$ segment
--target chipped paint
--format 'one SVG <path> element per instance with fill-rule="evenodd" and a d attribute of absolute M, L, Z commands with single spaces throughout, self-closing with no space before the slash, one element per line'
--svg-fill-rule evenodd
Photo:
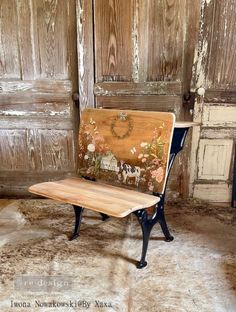
<path fill-rule="evenodd" d="M 86 52 L 86 47 L 84 41 L 84 37 L 82 36 L 80 36 L 77 42 L 78 58 L 78 63 L 79 83 L 79 93 L 81 102 L 83 102 L 83 104 L 85 107 L 87 106 L 86 95 L 84 91 L 83 85 L 82 81 L 84 80 L 85 67 L 84 69 L 84 60 Z M 78 16 L 77 21 L 78 21 L 77 26 L 77 33 L 79 34 L 83 34 L 83 27 L 84 11 L 82 7 L 80 6 L 78 6 L 77 15 Z"/>
<path fill-rule="evenodd" d="M 22 111 L 12 110 L 4 111 L 0 110 L 0 115 L 7 116 L 23 116 L 27 115 L 28 112 L 26 111 Z"/>
<path fill-rule="evenodd" d="M 41 116 L 39 115 L 57 116 L 68 116 L 69 114 L 69 113 L 68 109 L 67 109 L 60 111 L 47 111 L 47 109 L 44 109 L 46 110 L 41 112 L 37 111 L 28 111 L 30 110 L 25 111 L 11 110 L 3 111 L 5 110 L 0 110 L 0 116 L 14 116 L 18 117 L 23 116 L 30 116 L 34 115 Z M 47 104 L 46 102 L 45 105 Z"/>
<path fill-rule="evenodd" d="M 231 191 L 227 184 L 231 185 L 231 178 L 230 165 L 232 158 L 232 143 L 235 136 L 235 110 L 234 106 L 229 104 L 219 105 L 220 102 L 231 101 L 233 104 L 231 96 L 228 95 L 227 84 L 230 79 L 227 75 L 227 53 L 228 39 L 231 34 L 231 24 L 232 12 L 229 13 L 226 0 L 222 5 L 209 0 L 201 0 L 201 6 L 198 45 L 195 49 L 192 86 L 192 91 L 196 91 L 197 88 L 202 87 L 206 88 L 210 95 L 200 96 L 196 97 L 194 108 L 194 121 L 202 123 L 202 127 L 194 127 L 192 135 L 192 141 L 190 171 L 191 195 L 208 200 L 226 202 L 230 201 Z M 219 180 L 224 182 L 216 195 L 215 191 Z M 219 167 L 219 157 L 225 165 L 224 167 Z M 217 47 L 217 43 L 221 43 L 218 47 L 219 51 L 214 51 Z M 216 60 L 222 63 L 214 66 Z M 203 185 L 199 180 L 205 181 Z M 210 181 L 209 188 L 206 183 Z M 218 14 L 220 14 L 220 18 L 218 22 Z M 227 130 L 228 126 L 232 130 Z M 223 191 L 224 186 L 227 190 Z"/>
<path fill-rule="evenodd" d="M 139 9 L 139 1 L 136 1 L 135 4 L 135 9 L 133 22 L 132 35 L 133 50 L 132 57 L 132 64 L 133 68 L 132 73 L 132 78 L 134 82 L 138 82 L 139 80 L 139 62 L 140 64 L 139 55 L 139 38 L 138 27 Z"/>

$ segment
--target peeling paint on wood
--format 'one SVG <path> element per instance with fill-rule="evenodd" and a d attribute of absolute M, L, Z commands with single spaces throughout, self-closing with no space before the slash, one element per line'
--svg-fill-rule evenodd
<path fill-rule="evenodd" d="M 236 122 L 235 115 L 236 93 L 235 84 L 236 78 L 234 69 L 236 64 L 235 52 L 235 41 L 233 38 L 235 31 L 236 12 L 235 1 L 201 0 L 201 15 L 200 20 L 198 45 L 195 51 L 195 60 L 193 69 L 192 90 L 194 91 L 199 87 L 204 87 L 206 90 L 204 97 L 197 96 L 194 109 L 194 121 L 202 122 L 202 126 L 193 128 L 190 178 L 194 196 L 211 201 L 226 202 L 230 202 L 232 168 L 232 143 L 235 137 Z M 221 182 L 227 180 L 227 185 Z M 212 184 L 208 185 L 210 179 Z"/>
<path fill-rule="evenodd" d="M 200 199 L 204 200 L 208 202 L 217 202 L 222 203 L 223 201 L 226 203 L 231 201 L 232 193 L 232 186 L 225 183 L 220 182 L 216 184 L 209 184 L 203 183 L 205 184 L 199 184 L 195 186 L 193 196 Z"/>
<path fill-rule="evenodd" d="M 156 95 L 158 96 L 153 95 L 143 96 L 125 96 L 121 96 L 117 97 L 109 96 L 97 96 L 97 106 L 105 108 L 128 109 L 154 111 L 167 111 L 175 113 L 177 117 L 177 120 L 179 120 L 180 112 L 181 108 L 180 107 L 181 102 L 181 98 L 178 96 Z"/>
<path fill-rule="evenodd" d="M 204 107 L 203 111 L 202 122 L 204 126 L 223 127 L 235 127 L 236 129 L 236 106 L 228 105 L 217 105 L 205 104 Z"/>
<path fill-rule="evenodd" d="M 69 80 L 23 80 L 25 81 L 19 80 L 15 81 L 11 80 L 9 81 L 0 81 L 0 95 L 5 94 L 20 92 L 22 93 L 25 92 L 29 92 L 38 94 L 41 93 L 46 93 L 53 94 L 55 93 L 71 95 L 72 90 L 71 81 Z"/>
<path fill-rule="evenodd" d="M 78 85 L 79 89 L 80 109 L 80 113 L 87 107 L 94 107 L 95 103 L 94 102 L 93 88 L 94 80 L 94 66 L 93 61 L 94 57 L 93 52 L 93 7 L 92 0 L 76 0 L 77 8 L 77 42 L 78 64 Z"/>
<path fill-rule="evenodd" d="M 0 135 L 0 190 L 1 196 L 19 196 L 27 195 L 27 185 L 38 182 L 61 177 L 75 172 L 76 161 L 74 156 L 76 140 L 75 109 L 72 99 L 72 92 L 77 84 L 76 35 L 75 0 L 66 1 L 62 0 L 50 1 L 44 0 L 40 1 L 32 0 L 1 0 L 0 5 Z"/>
<path fill-rule="evenodd" d="M 94 94 L 98 96 L 108 96 L 131 95 L 181 95 L 182 91 L 182 84 L 179 82 L 167 82 L 162 81 L 158 82 L 135 83 L 123 82 L 114 82 L 110 83 L 106 82 L 102 83 L 96 83 L 94 86 Z"/>
<path fill-rule="evenodd" d="M 132 0 L 134 1 L 133 6 L 134 13 L 133 14 L 133 18 L 132 37 L 132 44 L 133 42 L 132 49 L 132 67 L 133 65 L 132 72 L 132 78 L 133 82 L 138 82 L 139 80 L 139 62 L 140 64 L 139 57 L 139 34 L 138 30 L 139 10 L 139 0 Z"/>
<path fill-rule="evenodd" d="M 200 139 L 199 145 L 198 162 L 198 173 L 197 178 L 203 180 L 212 180 L 210 181 L 216 180 L 227 181 L 230 176 L 230 170 L 231 160 L 232 154 L 233 140 L 225 139 Z"/>

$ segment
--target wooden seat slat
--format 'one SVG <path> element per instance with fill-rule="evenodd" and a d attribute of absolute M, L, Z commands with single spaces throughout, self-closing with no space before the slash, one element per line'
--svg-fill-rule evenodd
<path fill-rule="evenodd" d="M 134 211 L 141 209 L 151 207 L 161 200 L 155 196 L 126 189 L 104 184 L 97 182 L 89 181 L 79 178 L 70 178 L 68 179 L 52 182 L 39 183 L 30 187 L 29 190 L 32 193 L 68 203 L 92 210 L 100 212 L 116 217 L 124 217 Z"/>

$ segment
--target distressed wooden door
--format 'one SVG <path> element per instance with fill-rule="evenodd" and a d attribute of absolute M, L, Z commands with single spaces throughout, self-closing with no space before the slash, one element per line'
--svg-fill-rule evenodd
<path fill-rule="evenodd" d="M 76 24 L 76 2 L 72 0 L 68 1 L 60 0 L 0 0 L 0 7 L 0 196 L 22 196 L 29 195 L 27 187 L 37 182 L 60 178 L 70 173 L 74 173 L 76 169 L 75 160 L 75 139 L 77 135 L 75 120 L 75 107 L 72 100 L 72 92 L 77 89 Z"/>
<path fill-rule="evenodd" d="M 199 31 L 199 40 L 195 55 L 194 73 L 192 85 L 193 89 L 200 88 L 204 88 L 200 92 L 205 90 L 205 94 L 197 97 L 194 112 L 194 120 L 202 123 L 201 127 L 195 127 L 193 134 L 193 142 L 191 168 L 191 176 L 192 190 L 194 197 L 214 202 L 230 202 L 232 194 L 233 155 L 236 133 L 236 56 L 235 52 L 236 48 L 235 32 L 236 26 L 236 2 L 233 0 L 224 0 L 220 1 L 214 0 L 203 0 L 201 3 L 201 15 Z"/>
<path fill-rule="evenodd" d="M 198 32 L 199 0 L 79 0 L 77 4 L 79 83 L 79 95 L 81 111 L 86 107 L 94 107 L 164 111 L 175 112 L 177 120 L 191 120 L 190 106 L 183 104 L 183 96 L 190 88 L 194 50 Z M 188 145 L 184 148 L 186 153 L 179 157 L 172 172 L 170 185 L 176 196 L 187 193 L 188 177 Z"/>

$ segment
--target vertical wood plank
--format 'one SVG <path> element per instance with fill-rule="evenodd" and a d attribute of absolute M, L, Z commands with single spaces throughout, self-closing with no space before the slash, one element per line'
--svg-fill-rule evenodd
<path fill-rule="evenodd" d="M 17 22 L 16 1 L 14 0 L 1 0 L 0 3 L 0 78 L 21 78 L 20 59 L 18 43 L 17 26 Z"/>
<path fill-rule="evenodd" d="M 211 31 L 211 43 L 209 51 L 209 64 L 208 68 L 207 73 L 208 84 L 211 88 L 221 86 L 221 87 L 231 85 L 235 85 L 236 77 L 236 71 L 232 69 L 234 69 L 236 65 L 236 56 L 235 52 L 236 48 L 235 32 L 236 26 L 236 3 L 234 0 L 222 1 L 218 1 L 214 0 L 213 17 Z M 210 23 L 207 20 L 206 23 Z"/>
<path fill-rule="evenodd" d="M 31 171 L 36 172 L 42 171 L 42 162 L 43 158 L 41 144 L 37 129 L 28 129 L 27 132 L 27 147 L 29 166 Z"/>
<path fill-rule="evenodd" d="M 194 53 L 197 41 L 198 41 L 198 36 L 200 16 L 200 1 L 198 0 L 186 0 L 186 20 L 184 32 L 184 48 L 183 71 L 183 94 L 189 91 L 190 91 L 191 86 L 192 74 L 192 69 L 194 58 Z M 188 119 L 190 117 L 191 119 L 193 118 L 188 115 Z"/>
<path fill-rule="evenodd" d="M 68 8 L 63 0 L 44 0 L 40 1 L 34 0 L 34 9 L 36 9 L 36 14 L 37 36 L 38 41 L 40 72 L 38 73 L 41 78 L 68 79 L 68 58 L 67 35 L 66 28 L 67 24 L 68 12 Z"/>
<path fill-rule="evenodd" d="M 140 81 L 140 72 L 139 74 L 140 68 L 140 62 L 139 55 L 140 51 L 139 42 L 139 13 L 140 6 L 139 5 L 139 0 L 133 0 L 133 4 L 132 31 L 132 81 L 136 83 Z"/>
<path fill-rule="evenodd" d="M 26 171 L 29 169 L 28 162 L 27 151 L 26 130 L 10 130 L 6 129 L 0 131 L 0 171 L 6 171 L 10 170 L 15 171 Z"/>
<path fill-rule="evenodd" d="M 80 107 L 80 111 L 83 111 L 87 107 L 94 107 L 93 84 L 94 86 L 94 70 L 93 37 L 93 7 L 92 0 L 76 0 L 77 8 L 77 42 L 78 64 L 78 75 L 79 93 Z"/>
<path fill-rule="evenodd" d="M 185 1 L 176 0 L 149 0 L 147 1 L 141 1 L 139 10 L 140 14 L 139 20 L 140 22 L 139 34 L 140 40 L 140 64 L 145 67 L 140 69 L 143 79 L 147 79 L 147 81 L 172 80 L 182 79 L 182 68 L 183 46 L 183 26 L 185 23 L 185 10 L 182 9 L 185 7 Z M 143 75 L 146 69 L 146 77 Z"/>
<path fill-rule="evenodd" d="M 38 130 L 38 134 L 39 136 L 42 156 L 42 171 L 54 171 L 58 170 L 61 171 L 65 171 L 74 170 L 75 168 L 74 148 L 73 141 L 73 131 L 57 130 Z"/>
<path fill-rule="evenodd" d="M 131 35 L 132 31 L 132 1 L 122 0 L 95 0 L 95 49 L 96 71 L 96 82 L 107 81 L 130 81 L 132 78 L 132 45 L 131 43 L 132 39 Z"/>
<path fill-rule="evenodd" d="M 77 45 L 77 38 L 76 17 L 76 0 L 71 0 L 67 2 L 68 18 L 67 17 L 66 33 L 67 38 L 68 58 L 68 77 L 71 81 L 72 85 L 72 90 L 73 92 L 78 91 L 78 66 Z"/>
<path fill-rule="evenodd" d="M 31 0 L 16 0 L 17 9 L 18 25 L 17 30 L 18 28 L 19 43 L 20 57 L 22 73 L 22 79 L 25 80 L 30 79 L 34 79 L 35 75 L 35 61 L 34 48 L 33 43 L 34 45 L 33 37 L 34 35 L 32 31 L 33 29 L 33 23 L 32 8 L 30 4 Z"/>

